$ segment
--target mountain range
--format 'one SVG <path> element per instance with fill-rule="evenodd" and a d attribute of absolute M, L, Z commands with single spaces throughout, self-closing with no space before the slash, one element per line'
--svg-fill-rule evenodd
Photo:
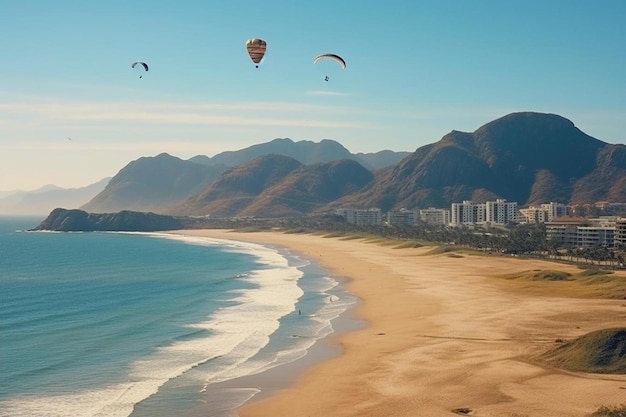
<path fill-rule="evenodd" d="M 5 215 L 44 215 L 50 213 L 54 208 L 61 207 L 79 207 L 92 199 L 105 189 L 107 184 L 111 178 L 109 177 L 87 186 L 83 187 L 65 189 L 54 185 L 47 185 L 38 189 L 30 191 L 22 191 L 18 190 L 4 193 L 0 196 L 0 214 Z"/>
<path fill-rule="evenodd" d="M 281 217 L 303 216 L 315 211 L 340 198 L 359 190 L 373 180 L 373 173 L 352 159 L 342 159 L 305 165 L 288 156 L 270 154 L 261 156 L 227 171 L 200 193 L 194 195 L 181 204 L 168 209 L 169 214 L 228 216 Z"/>
<path fill-rule="evenodd" d="M 80 208 L 86 211 L 101 213 L 125 210 L 138 211 L 150 211 L 164 214 L 258 216 L 263 212 L 290 215 L 305 214 L 342 196 L 349 191 L 354 192 L 367 183 L 361 181 L 358 187 L 345 185 L 341 193 L 316 196 L 309 194 L 315 188 L 312 183 L 314 176 L 319 183 L 327 182 L 336 188 L 343 180 L 340 176 L 340 167 L 348 164 L 372 179 L 372 172 L 395 164 L 411 153 L 385 150 L 380 152 L 352 154 L 338 142 L 326 139 L 319 142 L 303 141 L 294 142 L 290 139 L 275 139 L 269 142 L 255 145 L 236 151 L 226 151 L 211 157 L 200 155 L 185 160 L 163 153 L 153 157 L 143 157 L 131 162 L 112 178 L 106 188 L 98 195 Z M 303 189 L 288 191 L 289 185 L 280 186 L 281 181 L 293 182 L 293 187 Z M 297 206 L 311 199 L 316 200 L 314 205 Z M 290 169 L 301 168 L 289 178 Z M 330 170 L 323 179 L 323 173 L 325 169 Z M 278 210 L 281 200 L 283 209 Z M 293 204 L 287 202 L 291 198 Z"/>
<path fill-rule="evenodd" d="M 473 132 L 452 131 L 436 142 L 418 148 L 413 152 L 382 151 L 370 154 L 353 154 L 336 141 L 326 139 L 318 143 L 280 139 L 239 150 L 224 152 L 211 158 L 199 155 L 186 161 L 164 153 L 153 157 L 143 157 L 131 162 L 110 180 L 104 189 L 80 208 L 88 212 L 103 213 L 130 210 L 175 215 L 229 217 L 286 217 L 328 212 L 340 207 L 394 209 L 405 208 L 410 209 L 432 207 L 449 208 L 452 203 L 467 200 L 482 202 L 499 198 L 517 202 L 521 206 L 551 202 L 582 204 L 600 201 L 626 202 L 626 144 L 607 144 L 582 132 L 569 120 L 554 114 L 530 112 L 511 113 L 486 124 Z"/>

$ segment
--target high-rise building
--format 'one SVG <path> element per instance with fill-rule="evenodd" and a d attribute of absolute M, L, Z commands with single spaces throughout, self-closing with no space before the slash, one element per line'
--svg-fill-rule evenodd
<path fill-rule="evenodd" d="M 495 201 L 489 201 L 485 203 L 485 222 L 499 224 L 503 225 L 517 222 L 518 207 L 516 202 L 508 202 L 503 199 L 498 199 Z"/>
<path fill-rule="evenodd" d="M 464 224 L 470 224 L 483 223 L 485 220 L 485 203 L 474 203 L 471 201 L 467 200 L 460 203 L 452 203 L 451 212 L 451 224 L 455 225 Z"/>

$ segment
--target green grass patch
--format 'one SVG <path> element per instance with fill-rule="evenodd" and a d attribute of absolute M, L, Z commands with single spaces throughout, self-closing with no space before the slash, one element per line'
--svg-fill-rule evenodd
<path fill-rule="evenodd" d="M 433 255 L 444 254 L 454 252 L 460 252 L 461 248 L 454 246 L 449 246 L 443 245 L 445 246 L 439 246 L 435 248 L 434 248 L 423 255 Z"/>
<path fill-rule="evenodd" d="M 350 235 L 345 235 L 339 238 L 341 240 L 345 240 L 347 241 L 352 240 L 365 239 L 366 237 L 362 235 L 358 234 L 348 234 Z"/>
<path fill-rule="evenodd" d="M 237 232 L 244 233 L 248 233 L 265 232 L 269 230 L 264 228 L 249 226 L 251 227 L 242 227 L 234 229 Z"/>
<path fill-rule="evenodd" d="M 329 232 L 323 231 L 314 231 L 309 233 L 312 235 L 317 236 L 324 236 Z"/>
<path fill-rule="evenodd" d="M 601 269 L 597 267 L 588 267 L 590 268 L 585 268 L 579 275 L 583 277 L 589 277 L 596 276 L 609 275 L 614 274 L 614 271 L 606 270 Z"/>
<path fill-rule="evenodd" d="M 571 371 L 580 372 L 615 374 L 626 374 L 626 327 L 619 327 L 599 330 L 586 334 L 571 341 L 565 342 L 543 354 L 540 358 L 553 366 Z"/>
<path fill-rule="evenodd" d="M 284 231 L 285 234 L 308 234 L 311 232 L 304 228 L 295 228 L 293 229 L 289 229 Z"/>
<path fill-rule="evenodd" d="M 580 273 L 575 275 L 576 281 L 585 287 L 594 289 L 598 296 L 605 298 L 620 299 L 626 299 L 626 277 L 620 275 L 616 275 L 613 271 L 594 268 L 584 270 Z"/>
<path fill-rule="evenodd" d="M 610 273 L 597 275 L 595 273 L 589 274 L 586 270 L 578 273 L 572 273 L 556 270 L 537 270 L 531 270 L 523 271 L 511 274 L 499 275 L 500 278 L 516 282 L 519 287 L 542 294 L 559 294 L 565 296 L 584 298 L 626 299 L 626 277 Z"/>
<path fill-rule="evenodd" d="M 324 233 L 323 232 L 322 237 L 327 238 L 336 238 L 345 237 L 346 235 L 345 233 L 341 232 L 333 232 L 329 233 Z"/>
<path fill-rule="evenodd" d="M 368 240 L 368 242 L 377 244 L 381 246 L 392 246 L 396 245 L 401 241 L 394 239 L 385 238 L 381 238 L 379 239 L 372 239 Z"/>
<path fill-rule="evenodd" d="M 626 417 L 626 403 L 620 405 L 614 406 L 603 406 L 599 407 L 596 411 L 591 414 L 590 417 Z"/>
<path fill-rule="evenodd" d="M 544 270 L 536 272 L 533 271 L 529 279 L 535 280 L 546 281 L 567 281 L 572 280 L 572 274 L 566 272 L 554 270 Z"/>
<path fill-rule="evenodd" d="M 572 274 L 567 272 L 555 270 L 529 270 L 516 273 L 503 275 L 502 277 L 506 279 L 517 279 L 535 281 L 571 281 L 573 278 Z"/>
<path fill-rule="evenodd" d="M 608 283 L 615 282 L 621 282 L 626 285 L 626 281 L 623 277 L 611 275 L 587 276 L 581 274 L 577 276 L 581 283 L 590 284 Z"/>
<path fill-rule="evenodd" d="M 416 248 L 419 248 L 425 246 L 421 243 L 416 241 L 405 241 L 401 243 L 395 246 L 394 245 L 394 249 Z"/>

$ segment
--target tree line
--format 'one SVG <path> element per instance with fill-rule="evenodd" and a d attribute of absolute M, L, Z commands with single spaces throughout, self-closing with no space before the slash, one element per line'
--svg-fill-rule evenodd
<path fill-rule="evenodd" d="M 489 253 L 496 253 L 509 255 L 546 258 L 574 263 L 602 266 L 609 268 L 625 268 L 626 248 L 622 245 L 612 249 L 602 246 L 579 248 L 567 247 L 558 241 L 547 239 L 545 223 L 529 224 L 513 224 L 505 226 L 455 226 L 437 225 L 419 221 L 416 225 L 404 226 L 376 225 L 357 225 L 346 222 L 343 217 L 334 215 L 325 215 L 298 218 L 272 219 L 245 218 L 233 219 L 212 219 L 210 227 L 241 229 L 256 229 L 260 230 L 277 229 L 292 233 L 308 233 L 323 232 L 339 234 L 356 234 L 373 235 L 392 239 L 409 240 L 424 244 L 446 245 L 476 250 Z"/>

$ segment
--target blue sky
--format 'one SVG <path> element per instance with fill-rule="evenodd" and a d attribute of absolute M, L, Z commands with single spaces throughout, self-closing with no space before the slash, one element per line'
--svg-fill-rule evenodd
<path fill-rule="evenodd" d="M 135 1 L 1 0 L 0 9 L 0 191 L 18 189 L 31 190 L 50 183 L 67 188 L 84 186 L 116 173 L 134 159 L 164 152 L 185 159 L 200 154 L 210 156 L 278 138 L 318 141 L 325 138 L 337 140 L 353 153 L 384 150 L 411 151 L 438 140 L 451 130 L 474 131 L 482 125 L 511 112 L 532 111 L 560 114 L 586 133 L 608 143 L 626 143 L 626 0 L 533 0 L 514 2 L 490 0 L 379 1 L 375 0 L 267 0 Z M 245 51 L 245 40 L 256 37 L 266 40 L 269 47 L 260 68 L 256 69 Z M 313 65 L 313 57 L 322 52 L 338 53 L 348 62 L 345 70 L 329 60 Z M 141 70 L 129 68 L 136 59 L 147 62 L 151 68 L 140 80 Z"/>

